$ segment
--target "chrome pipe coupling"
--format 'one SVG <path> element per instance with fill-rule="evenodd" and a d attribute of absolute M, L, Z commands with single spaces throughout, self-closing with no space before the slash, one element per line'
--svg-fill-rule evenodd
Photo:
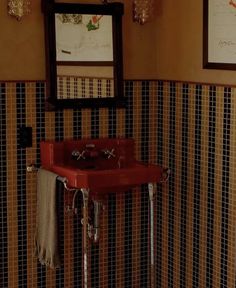
<path fill-rule="evenodd" d="M 161 178 L 160 183 L 166 183 L 169 179 L 171 172 L 172 171 L 168 168 L 167 168 L 163 170 Z"/>

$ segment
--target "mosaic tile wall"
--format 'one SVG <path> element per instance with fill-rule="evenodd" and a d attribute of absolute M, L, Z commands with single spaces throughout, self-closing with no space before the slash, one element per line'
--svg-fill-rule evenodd
<path fill-rule="evenodd" d="M 155 287 L 161 288 L 172 287 L 185 288 L 198 287 L 224 287 L 231 288 L 235 287 L 235 264 L 236 186 L 236 88 L 219 86 L 161 81 L 125 81 L 125 95 L 127 99 L 127 107 L 123 109 L 102 108 L 98 109 L 77 109 L 53 112 L 45 112 L 44 98 L 45 84 L 41 82 L 7 83 L 0 82 L 0 287 L 7 288 L 25 287 L 66 288 L 82 287 L 82 256 L 81 211 L 75 216 L 65 213 L 61 206 L 60 231 L 60 242 L 64 264 L 61 269 L 54 271 L 41 266 L 33 256 L 33 240 L 35 225 L 36 203 L 36 173 L 26 173 L 26 165 L 33 163 L 40 167 L 39 141 L 43 139 L 52 139 L 61 140 L 66 138 L 101 137 L 105 136 L 112 137 L 120 136 L 131 137 L 136 140 L 136 154 L 138 159 L 160 164 L 171 169 L 172 173 L 167 185 L 157 187 L 155 201 Z M 98 246 L 90 243 L 89 250 L 89 287 L 95 288 L 128 287 L 150 288 L 148 217 L 148 197 L 147 188 L 144 184 L 141 188 L 118 195 L 111 192 L 104 201 L 104 209 L 101 219 L 102 232 Z M 19 148 L 18 129 L 23 126 L 33 127 L 33 148 Z"/>

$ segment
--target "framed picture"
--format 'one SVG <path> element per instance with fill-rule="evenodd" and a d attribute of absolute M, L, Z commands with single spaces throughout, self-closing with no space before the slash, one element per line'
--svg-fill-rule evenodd
<path fill-rule="evenodd" d="M 203 0 L 203 68 L 211 69 L 215 69 L 236 70 L 236 0 Z"/>

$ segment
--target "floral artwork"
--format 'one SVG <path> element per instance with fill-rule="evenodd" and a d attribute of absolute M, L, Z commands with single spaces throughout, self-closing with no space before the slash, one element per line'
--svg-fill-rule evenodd
<path fill-rule="evenodd" d="M 99 29 L 99 23 L 100 19 L 104 16 L 102 15 L 96 15 L 92 16 L 87 25 L 88 31 L 95 30 Z"/>
<path fill-rule="evenodd" d="M 205 0 L 204 3 L 204 44 L 204 52 L 203 56 L 204 60 L 204 68 L 225 69 L 235 69 L 236 61 L 236 37 L 235 33 L 236 27 L 236 18 L 235 16 L 236 0 Z"/>
<path fill-rule="evenodd" d="M 235 2 L 232 0 L 229 2 L 229 5 L 232 5 L 235 9 L 236 7 L 236 2 Z"/>
<path fill-rule="evenodd" d="M 64 14 L 58 14 L 57 18 L 63 23 L 79 24 L 83 24 L 83 15 L 81 14 L 68 14 L 62 13 Z M 89 20 L 86 26 L 89 32 L 90 31 L 99 29 L 99 25 L 101 24 L 98 22 L 102 19 L 103 15 L 93 15 Z"/>
<path fill-rule="evenodd" d="M 64 14 L 58 14 L 57 18 L 63 23 L 81 24 L 82 22 L 82 15 L 80 14 L 66 14 L 62 13 Z"/>

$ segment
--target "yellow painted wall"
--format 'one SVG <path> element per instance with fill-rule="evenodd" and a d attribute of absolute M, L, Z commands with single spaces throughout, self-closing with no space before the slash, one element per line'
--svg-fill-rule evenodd
<path fill-rule="evenodd" d="M 202 32 L 203 28 L 202 19 L 202 1 L 188 0 L 182 0 L 178 1 L 170 0 L 155 0 L 156 7 L 155 18 L 152 22 L 142 26 L 132 22 L 132 0 L 123 1 L 125 5 L 124 28 L 124 73 L 125 79 L 162 79 L 188 81 L 227 84 L 236 85 L 236 71 L 208 70 L 202 68 Z M 0 25 L 1 29 L 0 50 L 0 80 L 45 80 L 44 36 L 43 17 L 40 6 L 41 0 L 32 0 L 32 13 L 24 18 L 19 22 L 7 14 L 7 1 L 0 1 Z M 100 1 L 86 1 L 84 0 L 79 2 L 92 3 L 100 3 Z"/>
<path fill-rule="evenodd" d="M 0 30 L 1 28 L 0 37 L 0 80 L 41 80 L 45 79 L 45 69 L 44 46 L 44 35 L 43 18 L 41 12 L 41 4 L 40 0 L 32 0 L 32 14 L 19 21 L 7 14 L 7 1 L 0 1 Z"/>

